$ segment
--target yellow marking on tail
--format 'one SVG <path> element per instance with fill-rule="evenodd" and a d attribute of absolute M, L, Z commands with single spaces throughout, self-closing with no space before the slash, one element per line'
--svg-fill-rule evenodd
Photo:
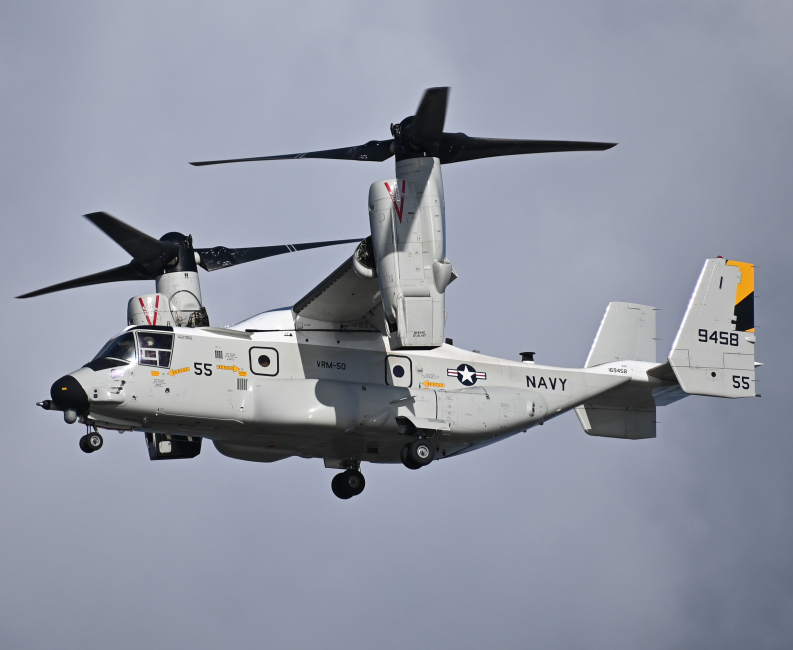
<path fill-rule="evenodd" d="M 754 292 L 754 265 L 750 263 L 738 262 L 739 261 L 727 260 L 726 265 L 738 267 L 741 272 L 741 281 L 738 285 L 735 304 L 738 304 L 749 295 Z"/>

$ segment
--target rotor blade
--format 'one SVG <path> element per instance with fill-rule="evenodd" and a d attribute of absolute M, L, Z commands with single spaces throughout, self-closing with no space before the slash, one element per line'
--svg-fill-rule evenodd
<path fill-rule="evenodd" d="M 316 158 L 346 160 L 374 161 L 381 162 L 386 160 L 393 155 L 393 139 L 383 141 L 370 141 L 362 145 L 344 148 L 282 155 L 235 159 L 194 162 L 189 163 L 194 166 L 201 166 L 240 162 Z"/>
<path fill-rule="evenodd" d="M 122 266 L 50 286 L 42 289 L 18 296 L 19 299 L 34 297 L 49 293 L 80 287 L 98 284 L 121 281 L 142 280 L 148 280 L 155 279 L 148 275 L 134 263 L 130 263 Z"/>
<path fill-rule="evenodd" d="M 410 125 L 410 139 L 428 144 L 438 143 L 442 135 L 445 119 L 449 91 L 449 87 L 437 87 L 426 90 L 415 115 Z"/>
<path fill-rule="evenodd" d="M 444 133 L 441 139 L 439 150 L 439 157 L 442 164 L 446 164 L 483 158 L 536 153 L 575 151 L 601 151 L 615 147 L 616 143 L 585 142 L 579 141 L 531 140 L 499 139 L 471 137 L 461 133 Z"/>
<path fill-rule="evenodd" d="M 104 212 L 97 212 L 83 215 L 118 244 L 137 261 L 147 267 L 158 270 L 178 255 L 179 251 L 178 245 L 168 241 L 160 241 L 140 231 L 112 216 Z"/>
<path fill-rule="evenodd" d="M 211 271 L 277 255 L 328 246 L 351 243 L 359 243 L 363 238 L 352 239 L 296 244 L 281 245 L 247 248 L 231 249 L 221 246 L 209 249 L 193 249 L 200 255 L 200 266 L 206 270 Z"/>

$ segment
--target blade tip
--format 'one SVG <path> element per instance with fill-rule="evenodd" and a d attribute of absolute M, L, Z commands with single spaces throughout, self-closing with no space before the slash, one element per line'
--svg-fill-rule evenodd
<path fill-rule="evenodd" d="M 15 297 L 15 299 L 27 299 L 32 297 L 36 297 L 40 295 L 45 295 L 46 291 L 39 290 L 35 290 L 35 291 L 30 292 Z"/>

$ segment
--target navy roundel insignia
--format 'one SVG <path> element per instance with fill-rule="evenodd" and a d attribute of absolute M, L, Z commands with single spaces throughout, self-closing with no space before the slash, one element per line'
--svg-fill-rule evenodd
<path fill-rule="evenodd" d="M 471 366 L 467 364 L 461 364 L 455 369 L 447 369 L 447 376 L 456 377 L 465 386 L 472 386 L 476 383 L 478 379 L 486 379 L 486 373 L 482 372 L 478 372 Z"/>

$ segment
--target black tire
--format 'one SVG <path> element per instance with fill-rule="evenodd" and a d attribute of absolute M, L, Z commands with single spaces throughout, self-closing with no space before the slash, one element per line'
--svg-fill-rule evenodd
<path fill-rule="evenodd" d="M 340 499 L 350 499 L 353 495 L 346 488 L 344 484 L 343 479 L 344 473 L 338 473 L 332 480 L 331 487 L 334 495 Z"/>
<path fill-rule="evenodd" d="M 341 474 L 342 478 L 341 480 L 344 486 L 345 491 L 354 496 L 356 496 L 362 493 L 365 487 L 365 479 L 361 472 L 353 469 L 349 469 Z"/>
<path fill-rule="evenodd" d="M 85 436 L 85 441 L 84 446 L 92 452 L 96 451 L 102 448 L 103 444 L 103 437 L 97 432 L 93 432 L 95 433 L 90 433 Z"/>
<path fill-rule="evenodd" d="M 417 464 L 413 459 L 410 452 L 410 444 L 403 447 L 400 453 L 400 458 L 404 466 L 411 470 L 415 470 L 419 469 L 422 465 Z"/>
<path fill-rule="evenodd" d="M 423 467 L 430 464 L 434 460 L 435 454 L 434 447 L 430 440 L 418 439 L 412 442 L 408 447 L 408 454 L 412 462 L 420 467 Z"/>
<path fill-rule="evenodd" d="M 80 438 L 79 442 L 79 446 L 81 450 L 85 453 L 91 453 L 93 450 L 89 448 L 87 444 L 87 439 L 88 437 L 89 436 L 85 435 Z"/>

